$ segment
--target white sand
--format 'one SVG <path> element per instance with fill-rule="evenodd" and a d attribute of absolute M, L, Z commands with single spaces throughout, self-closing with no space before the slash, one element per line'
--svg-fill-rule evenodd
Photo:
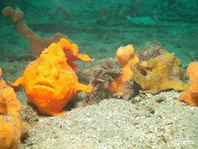
<path fill-rule="evenodd" d="M 53 117 L 40 117 L 38 123 L 34 124 L 29 130 L 30 136 L 26 141 L 25 148 L 30 149 L 67 149 L 110 149 L 142 148 L 183 148 L 194 149 L 198 147 L 198 141 L 197 137 L 198 133 L 198 121 L 197 116 L 198 112 L 198 108 L 192 108 L 178 101 L 177 100 L 179 94 L 172 91 L 153 96 L 148 94 L 143 98 L 139 96 L 131 100 L 136 104 L 132 104 L 131 101 L 125 101 L 118 99 L 110 99 L 104 100 L 97 105 L 93 105 L 82 108 L 78 108 L 70 111 L 66 115 Z"/>

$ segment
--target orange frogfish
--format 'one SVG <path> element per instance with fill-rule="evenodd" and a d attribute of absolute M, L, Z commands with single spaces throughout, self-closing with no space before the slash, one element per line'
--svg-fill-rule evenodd
<path fill-rule="evenodd" d="M 29 64 L 24 71 L 23 76 L 16 80 L 11 86 L 16 87 L 22 85 L 25 91 L 28 98 L 36 107 L 41 114 L 56 115 L 61 115 L 65 113 L 63 110 L 64 106 L 80 91 L 91 92 L 92 90 L 92 85 L 84 85 L 78 82 L 78 78 L 75 72 L 76 69 L 78 68 L 76 64 L 73 63 L 73 61 L 78 60 L 82 61 L 91 62 L 91 58 L 85 54 L 78 54 L 78 47 L 76 44 L 72 43 L 65 39 L 61 39 L 58 43 L 53 43 L 46 49 L 42 52 L 39 58 Z"/>
<path fill-rule="evenodd" d="M 190 63 L 186 71 L 186 75 L 189 79 L 189 81 L 187 89 L 183 92 L 179 98 L 180 102 L 181 101 L 187 102 L 190 106 L 194 107 L 198 107 L 198 62 L 194 62 Z"/>

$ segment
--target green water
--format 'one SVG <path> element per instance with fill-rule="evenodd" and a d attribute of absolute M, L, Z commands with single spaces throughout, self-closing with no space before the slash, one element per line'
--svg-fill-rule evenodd
<path fill-rule="evenodd" d="M 150 42 L 156 40 L 160 42 L 168 51 L 176 53 L 178 57 L 187 63 L 197 59 L 198 52 L 197 48 L 198 30 L 198 1 L 194 0 L 152 0 L 148 1 L 144 0 L 123 0 L 122 2 L 117 0 L 52 0 L 48 1 L 44 0 L 0 0 L 0 8 L 1 12 L 6 6 L 10 6 L 14 8 L 18 7 L 23 11 L 24 15 L 23 22 L 39 36 L 44 37 L 54 36 L 55 33 L 59 32 L 65 35 L 74 42 L 77 43 L 82 52 L 89 54 L 96 60 L 107 57 L 114 56 L 117 48 L 128 44 L 133 44 L 136 48 L 141 47 Z M 15 60 L 14 56 L 8 54 L 22 49 L 29 52 L 29 41 L 15 29 L 15 25 L 9 18 L 1 15 L 0 18 L 0 36 L 1 34 L 0 45 L 1 57 L 2 61 L 7 60 Z M 3 55 L 9 55 L 9 57 L 1 56 Z"/>

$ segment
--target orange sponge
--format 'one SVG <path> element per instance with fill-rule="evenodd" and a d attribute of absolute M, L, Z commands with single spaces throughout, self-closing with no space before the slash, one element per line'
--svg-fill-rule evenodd
<path fill-rule="evenodd" d="M 190 63 L 187 69 L 186 74 L 189 79 L 189 81 L 187 90 L 183 92 L 179 98 L 180 102 L 181 101 L 187 102 L 190 106 L 197 107 L 198 107 L 198 62 L 194 62 Z"/>
<path fill-rule="evenodd" d="M 2 68 L 0 66 L 0 91 L 6 84 L 6 83 L 2 78 Z"/>
<path fill-rule="evenodd" d="M 122 74 L 120 76 L 113 79 L 112 82 L 110 82 L 108 89 L 110 93 L 115 94 L 123 94 L 123 87 L 127 80 L 129 80 L 133 77 L 133 73 L 131 69 L 132 66 L 137 66 L 137 65 L 139 62 L 139 60 L 137 56 L 135 56 L 135 51 L 132 45 L 126 45 L 128 46 L 118 48 L 116 55 L 119 61 L 122 66 Z"/>
<path fill-rule="evenodd" d="M 0 82 L 4 82 L 4 86 L 0 86 L 0 149 L 15 149 L 17 148 L 21 138 L 23 134 L 25 134 L 27 131 L 26 125 L 21 121 L 20 110 L 21 112 L 21 105 L 17 98 L 15 93 L 13 89 L 10 87 L 6 86 L 6 85 L 2 78 L 0 76 Z M 0 69 L 1 71 L 1 67 Z"/>
<path fill-rule="evenodd" d="M 54 35 L 56 36 L 52 37 L 43 38 L 33 32 L 23 21 L 24 13 L 18 8 L 14 9 L 11 7 L 7 7 L 3 9 L 2 14 L 5 16 L 9 16 L 12 21 L 15 25 L 17 29 L 19 32 L 20 33 L 30 41 L 30 49 L 32 53 L 38 56 L 40 55 L 41 51 L 42 51 L 50 45 L 51 43 L 59 41 L 62 38 L 66 38 L 63 34 L 59 33 L 58 33 Z"/>

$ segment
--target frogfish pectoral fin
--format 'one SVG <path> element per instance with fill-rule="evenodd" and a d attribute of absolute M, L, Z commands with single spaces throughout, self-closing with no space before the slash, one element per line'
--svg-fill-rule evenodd
<path fill-rule="evenodd" d="M 86 62 L 92 62 L 92 60 L 88 55 L 84 54 L 78 54 L 77 57 L 79 60 Z"/>
<path fill-rule="evenodd" d="M 46 108 L 42 108 L 38 106 L 37 109 L 38 107 L 39 114 L 50 115 L 54 116 L 58 116 L 63 115 L 67 113 L 67 111 L 61 110 L 52 110 L 49 108 L 50 109 Z"/>
<path fill-rule="evenodd" d="M 78 83 L 77 87 L 77 91 L 83 91 L 89 93 L 93 90 L 93 85 L 92 84 L 86 85 L 79 83 Z"/>
<path fill-rule="evenodd" d="M 50 115 L 57 116 L 63 115 L 67 113 L 67 111 L 62 111 L 60 112 L 51 112 Z"/>
<path fill-rule="evenodd" d="M 10 82 L 8 82 L 8 85 L 16 90 L 18 90 L 21 85 L 22 87 L 23 83 L 23 77 L 21 77 L 17 79 L 14 83 Z"/>

